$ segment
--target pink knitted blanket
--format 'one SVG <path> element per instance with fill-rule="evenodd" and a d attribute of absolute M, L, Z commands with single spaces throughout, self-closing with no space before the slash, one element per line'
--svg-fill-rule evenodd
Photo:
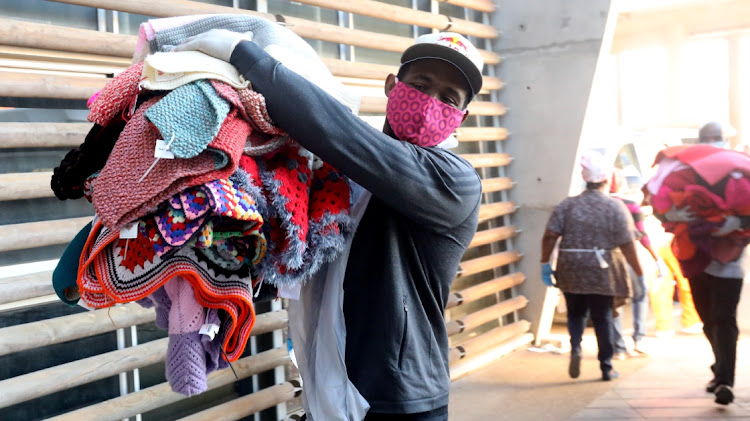
<path fill-rule="evenodd" d="M 145 111 L 160 99 L 156 97 L 144 102 L 136 111 L 121 134 L 107 162 L 96 180 L 93 195 L 93 204 L 104 225 L 113 230 L 117 230 L 127 223 L 154 211 L 159 204 L 189 187 L 201 185 L 213 180 L 228 178 L 236 169 L 246 141 L 251 129 L 249 123 L 240 117 L 236 108 L 231 111 L 222 125 L 215 139 L 209 144 L 208 149 L 192 159 L 160 159 L 143 180 L 139 181 L 155 161 L 154 152 L 156 141 L 160 136 L 158 132 L 144 117 Z M 217 160 L 215 150 L 227 156 L 230 163 L 222 168 L 216 169 L 215 164 Z"/>

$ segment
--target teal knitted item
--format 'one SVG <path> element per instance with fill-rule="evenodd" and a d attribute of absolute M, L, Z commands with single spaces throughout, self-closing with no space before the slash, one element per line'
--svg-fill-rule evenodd
<path fill-rule="evenodd" d="M 191 158 L 199 155 L 216 136 L 220 129 L 230 110 L 230 104 L 221 97 L 207 80 L 199 80 L 176 88 L 146 111 L 145 116 L 158 130 L 167 144 L 174 135 L 170 148 L 176 158 Z"/>
<path fill-rule="evenodd" d="M 76 281 L 79 267 L 79 261 L 86 242 L 92 228 L 92 224 L 90 221 L 73 239 L 64 251 L 52 275 L 52 279 L 53 287 L 60 300 L 71 306 L 75 306 L 80 298 L 71 298 L 77 295 L 77 285 Z"/>

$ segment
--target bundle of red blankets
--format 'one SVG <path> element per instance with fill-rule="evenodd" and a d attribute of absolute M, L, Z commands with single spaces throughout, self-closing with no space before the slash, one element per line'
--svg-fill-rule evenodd
<path fill-rule="evenodd" d="M 741 218 L 750 216 L 750 156 L 740 152 L 707 145 L 682 145 L 665 149 L 658 154 L 654 164 L 659 166 L 656 173 L 643 188 L 646 199 L 652 206 L 655 214 L 661 221 L 666 231 L 674 234 L 672 249 L 681 264 L 686 276 L 702 272 L 713 259 L 725 263 L 736 260 L 750 240 L 750 230 L 739 226 L 729 232 L 725 226 L 729 217 Z"/>

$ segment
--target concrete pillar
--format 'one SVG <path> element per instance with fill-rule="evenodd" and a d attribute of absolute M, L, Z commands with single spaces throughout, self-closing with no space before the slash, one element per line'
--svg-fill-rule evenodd
<path fill-rule="evenodd" d="M 542 233 L 553 207 L 570 193 L 574 177 L 578 184 L 576 157 L 589 96 L 609 14 L 610 0 L 576 0 L 533 2 L 522 0 L 501 0 L 493 17 L 493 24 L 502 34 L 495 50 L 503 56 L 498 75 L 506 82 L 499 99 L 510 109 L 502 122 L 512 135 L 503 148 L 515 158 L 508 173 L 517 183 L 511 194 L 511 199 L 520 206 L 514 217 L 514 223 L 523 231 L 514 245 L 525 254 L 518 268 L 528 277 L 519 292 L 531 300 L 520 316 L 532 323 L 532 332 L 540 339 L 549 332 L 550 317 L 541 322 L 547 288 L 541 282 L 539 261 Z"/>

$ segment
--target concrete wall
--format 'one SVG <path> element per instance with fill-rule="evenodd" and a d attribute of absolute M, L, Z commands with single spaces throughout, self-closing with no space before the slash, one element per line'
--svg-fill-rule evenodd
<path fill-rule="evenodd" d="M 576 158 L 589 96 L 609 13 L 610 0 L 576 0 L 554 1 L 500 0 L 492 24 L 500 30 L 502 38 L 494 45 L 503 58 L 497 72 L 505 83 L 499 98 L 510 110 L 501 122 L 512 134 L 502 147 L 515 158 L 509 169 L 509 174 L 517 183 L 509 198 L 521 207 L 514 217 L 514 223 L 523 231 L 515 241 L 515 247 L 525 253 L 519 268 L 528 278 L 520 290 L 531 302 L 521 315 L 532 323 L 532 332 L 542 337 L 548 332 L 550 321 L 540 321 L 547 288 L 541 283 L 539 267 L 541 240 L 545 225 L 554 206 L 569 194 L 573 179 L 580 186 Z"/>

